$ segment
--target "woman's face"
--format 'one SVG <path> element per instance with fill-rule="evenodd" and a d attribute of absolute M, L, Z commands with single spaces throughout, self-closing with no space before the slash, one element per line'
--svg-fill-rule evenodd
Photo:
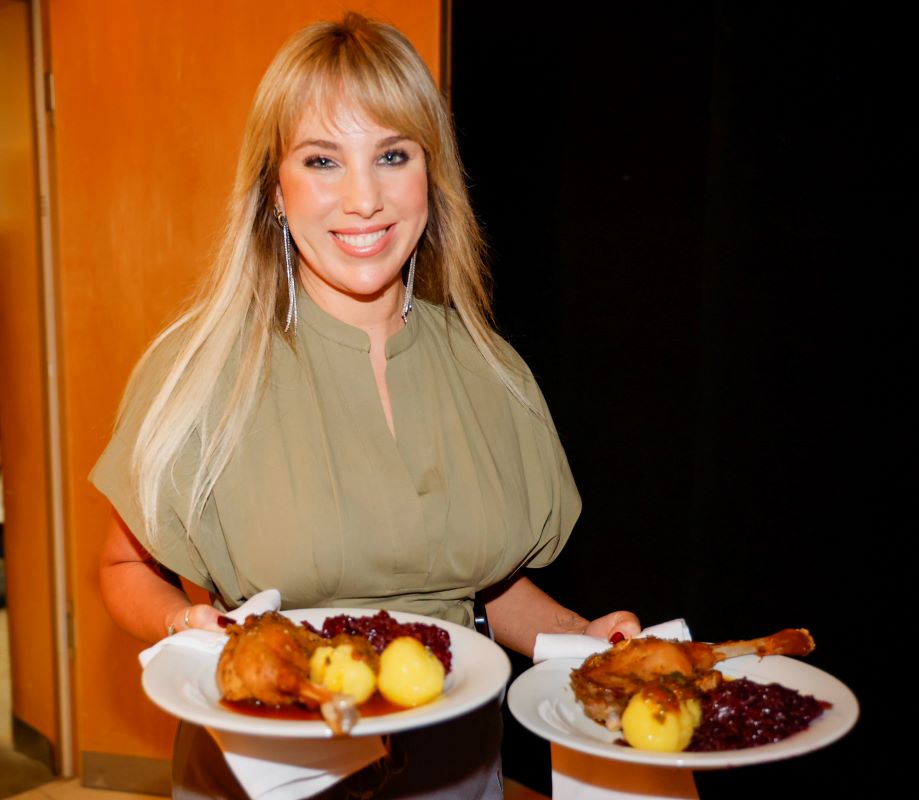
<path fill-rule="evenodd" d="M 294 137 L 293 144 L 280 165 L 278 203 L 287 217 L 290 230 L 301 256 L 300 277 L 306 289 L 318 304 L 332 313 L 349 307 L 349 302 L 401 298 L 401 270 L 420 239 L 428 218 L 427 174 L 424 153 L 420 145 L 397 131 L 380 126 L 361 112 L 343 105 L 324 122 L 322 116 L 313 112 L 304 113 Z"/>

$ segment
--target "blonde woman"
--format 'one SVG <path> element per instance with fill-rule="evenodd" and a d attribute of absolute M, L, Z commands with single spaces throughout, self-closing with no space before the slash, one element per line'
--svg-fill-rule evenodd
<path fill-rule="evenodd" d="M 102 593 L 117 623 L 148 642 L 189 627 L 216 628 L 218 607 L 192 604 L 172 579 L 177 574 L 209 590 L 220 608 L 232 608 L 264 588 L 279 588 L 285 607 L 379 607 L 421 613 L 473 626 L 473 597 L 486 592 L 488 617 L 498 642 L 530 654 L 538 631 L 633 635 L 639 628 L 635 615 L 620 611 L 590 622 L 551 599 L 525 577 L 526 569 L 551 563 L 564 544 L 580 511 L 580 501 L 542 396 L 525 364 L 493 331 L 480 233 L 469 204 L 448 113 L 426 67 L 406 39 L 391 27 L 350 14 L 340 23 L 319 23 L 299 32 L 282 48 L 260 84 L 246 129 L 226 231 L 210 277 L 194 304 L 155 341 L 132 375 L 113 438 L 91 476 L 118 511 L 106 541 L 101 570 Z M 501 796 L 494 746 L 440 786 L 425 784 L 424 795 L 467 798 Z M 194 780 L 188 777 L 188 747 L 204 747 L 198 744 L 177 747 L 177 797 Z M 200 794 L 238 796 L 231 780 L 223 789 L 190 787 Z M 386 796 L 412 791 L 394 781 Z M 482 729 L 497 731 L 491 709 Z"/>

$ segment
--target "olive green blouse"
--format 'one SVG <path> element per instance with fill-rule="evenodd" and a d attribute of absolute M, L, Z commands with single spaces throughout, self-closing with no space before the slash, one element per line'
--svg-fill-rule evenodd
<path fill-rule="evenodd" d="M 268 382 L 232 459 L 220 476 L 198 524 L 187 527 L 187 485 L 195 465 L 196 442 L 184 449 L 161 495 L 160 526 L 155 547 L 147 538 L 128 473 L 131 445 L 146 403 L 160 378 L 164 358 L 152 357 L 129 398 L 124 418 L 90 478 L 111 501 L 140 542 L 167 568 L 216 593 L 231 607 L 267 587 L 280 589 L 284 607 L 375 607 L 414 612 L 471 625 L 472 595 L 524 568 L 548 565 L 562 548 L 580 512 L 580 501 L 563 451 L 538 388 L 522 360 L 507 346 L 526 394 L 543 413 L 541 420 L 512 396 L 484 360 L 456 315 L 417 300 L 406 326 L 386 341 L 387 378 L 396 437 L 387 426 L 370 361 L 368 335 L 326 314 L 301 292 L 297 352 L 279 339 L 274 345 Z"/>

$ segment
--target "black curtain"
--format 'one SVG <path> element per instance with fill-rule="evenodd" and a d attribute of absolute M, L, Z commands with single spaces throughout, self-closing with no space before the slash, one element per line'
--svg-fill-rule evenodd
<path fill-rule="evenodd" d="M 911 634 L 911 505 L 916 475 L 912 432 L 915 280 L 915 73 L 905 18 L 876 9 L 777 4 L 604 3 L 545 16 L 528 4 L 464 1 L 453 4 L 453 106 L 474 203 L 491 243 L 499 324 L 538 375 L 585 500 L 583 515 L 562 558 L 533 579 L 586 616 L 629 607 L 648 623 L 684 615 L 699 640 L 745 638 L 796 625 L 810 628 L 819 647 L 809 660 L 849 684 L 862 704 L 862 719 L 851 736 L 823 751 L 784 763 L 698 776 L 703 798 L 819 791 L 827 796 L 873 795 L 898 768 L 892 729 L 903 729 L 902 705 L 890 701 L 891 681 L 903 680 L 892 634 Z M 548 792 L 548 751 L 510 720 L 505 763 L 509 775 Z"/>

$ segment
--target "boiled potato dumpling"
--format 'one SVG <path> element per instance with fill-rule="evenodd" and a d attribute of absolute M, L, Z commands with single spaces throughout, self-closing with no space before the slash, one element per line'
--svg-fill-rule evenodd
<path fill-rule="evenodd" d="M 639 692 L 632 697 L 621 718 L 623 734 L 626 741 L 634 748 L 663 752 L 677 752 L 687 748 L 695 729 L 701 721 L 701 705 L 697 699 L 692 698 L 681 701 L 676 708 L 666 709 L 653 697 L 649 697 L 643 692 Z"/>
<path fill-rule="evenodd" d="M 331 655 L 334 649 L 333 647 L 324 645 L 316 648 L 311 657 L 310 662 L 310 680 L 317 685 L 323 685 L 324 677 L 330 661 Z"/>
<path fill-rule="evenodd" d="M 380 670 L 378 678 L 378 688 L 383 697 L 395 704 L 407 707 L 414 707 L 431 701 L 442 693 L 445 679 L 445 671 L 442 663 L 435 655 L 416 639 L 411 637 L 400 637 L 393 640 L 383 651 L 380 657 Z"/>
<path fill-rule="evenodd" d="M 361 704 L 370 698 L 376 689 L 376 677 L 370 666 L 363 660 L 355 658 L 352 644 L 342 644 L 335 647 L 321 646 L 314 653 L 310 662 L 310 675 L 313 682 L 320 684 L 329 690 L 351 695 L 357 704 Z"/>

